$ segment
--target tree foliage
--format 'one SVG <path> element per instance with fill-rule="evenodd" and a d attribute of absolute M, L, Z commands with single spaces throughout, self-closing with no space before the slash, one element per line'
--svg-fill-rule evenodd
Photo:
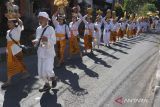
<path fill-rule="evenodd" d="M 116 3 L 114 9 L 116 12 L 116 16 L 121 17 L 122 17 L 124 12 L 123 11 L 122 5 L 118 3 Z"/>
<path fill-rule="evenodd" d="M 147 4 L 144 4 L 139 10 L 141 11 L 137 12 L 141 15 L 142 15 L 146 16 L 148 12 L 150 12 L 155 13 L 157 10 L 156 6 L 154 5 L 156 4 L 145 3 Z"/>
<path fill-rule="evenodd" d="M 123 9 L 129 13 L 136 13 L 140 14 L 145 15 L 148 11 L 155 12 L 157 9 L 154 2 L 157 0 L 124 0 L 124 4 Z"/>

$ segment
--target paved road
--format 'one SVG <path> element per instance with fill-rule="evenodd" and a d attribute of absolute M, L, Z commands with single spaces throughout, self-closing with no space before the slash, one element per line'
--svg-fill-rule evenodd
<path fill-rule="evenodd" d="M 48 93 L 39 93 L 38 88 L 42 86 L 42 81 L 38 79 L 37 74 L 37 62 L 36 64 L 37 58 L 34 56 L 25 58 L 26 63 L 32 76 L 31 78 L 23 81 L 15 78 L 13 82 L 16 83 L 6 91 L 0 90 L 0 106 L 7 107 L 153 107 L 151 106 L 158 107 L 159 103 L 155 104 L 153 103 L 159 101 L 159 99 L 154 97 L 154 93 L 152 92 L 152 88 L 154 85 L 155 77 L 155 73 L 157 68 L 157 64 L 159 60 L 159 53 L 160 35 L 156 34 L 143 34 L 142 36 L 130 39 L 124 39 L 114 45 L 109 49 L 105 47 L 101 46 L 100 50 L 96 49 L 93 54 L 89 55 L 85 55 L 82 60 L 76 56 L 71 60 L 67 60 L 62 68 L 55 69 L 56 74 L 60 80 L 56 89 L 52 90 Z M 6 80 L 5 75 L 6 68 L 5 63 L 1 63 L 0 68 L 0 84 Z"/>

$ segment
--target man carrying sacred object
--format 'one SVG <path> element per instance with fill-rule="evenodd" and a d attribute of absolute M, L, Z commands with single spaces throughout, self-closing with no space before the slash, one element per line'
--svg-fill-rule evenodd
<path fill-rule="evenodd" d="M 23 74 L 21 78 L 24 79 L 29 77 L 30 76 L 23 61 L 23 56 L 22 49 L 19 47 L 20 43 L 21 31 L 24 30 L 23 23 L 19 18 L 19 14 L 20 13 L 15 13 L 18 12 L 18 10 L 16 12 L 14 10 L 18 9 L 16 8 L 19 6 L 13 6 L 13 3 L 9 2 L 7 3 L 10 4 L 6 6 L 10 6 L 12 7 L 7 7 L 8 11 L 9 12 L 4 15 L 7 17 L 8 21 L 8 26 L 9 30 L 7 32 L 7 37 L 6 35 L 7 41 L 7 70 L 8 68 L 7 73 L 7 78 L 8 76 L 7 82 L 6 82 L 0 87 L 3 89 L 4 89 L 11 85 L 11 81 L 12 77 L 16 75 L 17 74 L 21 73 Z M 17 7 L 15 8 L 13 7 Z"/>
<path fill-rule="evenodd" d="M 45 84 L 44 84 L 43 88 L 39 89 L 40 92 L 47 91 L 51 89 L 49 82 L 50 81 L 52 81 L 52 88 L 54 88 L 55 87 L 57 82 L 56 81 L 57 78 L 56 77 L 53 70 L 54 66 L 54 62 L 55 52 L 54 46 L 56 43 L 56 39 L 55 32 L 52 26 L 49 26 L 48 23 L 50 19 L 47 13 L 45 12 L 40 12 L 38 16 L 39 21 L 40 25 L 37 29 L 36 32 L 36 39 L 32 41 L 34 45 L 35 44 L 39 43 L 38 52 L 37 50 L 38 58 L 38 74 L 41 79 L 44 80 Z"/>

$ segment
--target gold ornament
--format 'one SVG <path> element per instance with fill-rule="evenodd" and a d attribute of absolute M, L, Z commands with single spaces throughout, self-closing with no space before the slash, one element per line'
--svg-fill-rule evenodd
<path fill-rule="evenodd" d="M 111 17 L 111 11 L 112 10 L 108 9 L 106 15 L 106 19 L 110 19 Z"/>
<path fill-rule="evenodd" d="M 99 9 L 100 10 L 98 10 L 95 12 L 99 15 L 102 15 L 103 12 Z"/>
<path fill-rule="evenodd" d="M 87 13 L 88 15 L 92 15 L 93 9 L 91 8 L 87 8 Z"/>
<path fill-rule="evenodd" d="M 5 17 L 7 17 L 7 19 L 15 19 L 20 17 L 19 11 L 19 7 L 17 5 L 13 4 L 14 0 L 10 0 L 10 1 L 6 3 L 7 11 L 7 13 L 5 13 Z"/>
<path fill-rule="evenodd" d="M 112 11 L 112 18 L 115 19 L 116 17 L 116 12 L 114 11 Z"/>
<path fill-rule="evenodd" d="M 68 5 L 68 1 L 66 0 L 54 0 L 54 5 L 59 6 L 57 7 L 62 7 L 60 6 L 65 7 Z"/>
<path fill-rule="evenodd" d="M 59 8 L 59 12 L 60 14 L 64 14 L 65 12 L 64 13 L 64 8 L 68 5 L 68 1 L 66 0 L 54 0 L 54 5 L 55 5 Z"/>

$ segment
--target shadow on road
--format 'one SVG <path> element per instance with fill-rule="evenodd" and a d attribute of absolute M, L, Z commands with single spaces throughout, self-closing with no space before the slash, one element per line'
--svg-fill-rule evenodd
<path fill-rule="evenodd" d="M 87 55 L 90 59 L 95 60 L 93 61 L 97 64 L 100 64 L 104 66 L 104 67 L 111 68 L 112 66 L 107 64 L 104 60 L 105 59 L 99 58 L 95 55 L 93 54 L 87 54 Z M 112 55 L 111 57 L 113 57 Z M 105 52 L 105 54 L 106 54 L 106 53 Z M 114 56 L 114 58 L 115 58 L 115 57 Z"/>
<path fill-rule="evenodd" d="M 119 60 L 120 59 L 115 56 L 108 53 L 104 51 L 99 49 L 96 49 L 94 50 L 102 54 L 103 55 L 110 57 L 114 59 L 115 59 Z"/>
<path fill-rule="evenodd" d="M 124 51 L 113 47 L 109 47 L 109 49 L 111 49 L 117 52 L 119 52 L 124 54 L 128 54 L 129 53 L 125 52 Z"/>
<path fill-rule="evenodd" d="M 86 90 L 80 87 L 78 80 L 79 80 L 79 75 L 78 77 L 77 73 L 74 73 L 68 70 L 64 67 L 63 67 L 59 69 L 55 69 L 55 73 L 62 82 L 70 86 L 72 88 L 68 88 L 70 92 L 74 93 L 77 92 L 75 93 L 79 92 L 83 92 L 86 91 Z"/>
<path fill-rule="evenodd" d="M 132 49 L 122 44 L 117 42 L 118 43 L 116 43 L 112 45 L 118 46 L 122 48 L 130 49 Z"/>
<path fill-rule="evenodd" d="M 124 43 L 120 42 L 122 41 L 117 41 L 119 42 L 115 42 L 117 43 L 124 46 L 130 46 L 128 44 Z"/>
<path fill-rule="evenodd" d="M 5 82 L 7 80 L 7 76 L 6 69 L 5 70 L 6 66 L 4 66 L 8 64 L 5 62 L 2 63 L 0 63 L 0 81 Z M 4 69 L 4 67 L 5 67 L 5 68 Z"/>
<path fill-rule="evenodd" d="M 29 92 L 33 89 L 31 88 L 33 84 L 38 80 L 34 78 L 30 79 L 32 78 L 29 79 L 18 81 L 18 83 L 14 84 L 10 87 L 8 87 L 5 93 L 4 98 L 3 107 L 21 107 L 20 104 L 20 102 L 22 99 L 27 97 Z"/>
<path fill-rule="evenodd" d="M 98 73 L 95 72 L 91 69 L 87 67 L 88 66 L 84 64 L 82 59 L 79 57 L 74 57 L 76 58 L 72 58 L 72 59 L 67 61 L 66 64 L 66 66 L 68 66 L 72 68 L 77 68 L 84 71 L 86 74 L 87 75 L 90 77 L 97 78 L 99 77 Z"/>
<path fill-rule="evenodd" d="M 40 100 L 40 106 L 43 107 L 62 107 L 60 103 L 59 105 L 57 102 L 57 91 L 59 90 L 54 90 L 53 89 L 54 93 L 50 93 L 50 92 L 43 93 L 43 94 Z"/>

